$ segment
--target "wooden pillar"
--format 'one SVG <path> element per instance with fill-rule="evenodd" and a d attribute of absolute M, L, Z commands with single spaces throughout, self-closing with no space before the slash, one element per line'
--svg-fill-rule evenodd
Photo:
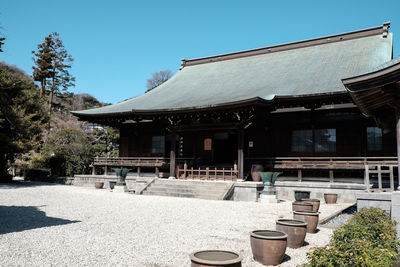
<path fill-rule="evenodd" d="M 329 171 L 329 182 L 332 183 L 334 182 L 334 178 L 333 169 L 332 169 L 330 170 Z"/>
<path fill-rule="evenodd" d="M 399 191 L 400 185 L 400 110 L 398 109 L 395 110 L 396 116 L 396 130 L 397 148 L 397 161 L 398 173 L 398 177 L 399 187 L 397 188 Z"/>
<path fill-rule="evenodd" d="M 170 177 L 168 178 L 175 178 L 175 174 L 176 158 L 176 134 L 174 131 L 171 135 L 171 140 L 170 157 Z"/>
<path fill-rule="evenodd" d="M 390 182 L 390 188 L 393 192 L 394 190 L 394 179 L 393 170 L 393 166 L 389 166 L 389 170 Z"/>
<path fill-rule="evenodd" d="M 106 164 L 105 166 L 105 170 L 104 175 L 107 176 L 108 174 L 108 168 Z"/>
<path fill-rule="evenodd" d="M 364 183 L 366 187 L 366 191 L 369 192 L 370 190 L 370 185 L 369 170 L 369 166 L 367 165 L 365 165 L 364 179 Z"/>
<path fill-rule="evenodd" d="M 244 130 L 242 129 L 240 129 L 238 133 L 238 178 L 240 179 L 244 179 L 243 175 L 244 159 L 243 149 L 244 143 Z"/>
<path fill-rule="evenodd" d="M 381 166 L 379 165 L 377 166 L 378 178 L 378 189 L 380 189 L 381 191 L 382 187 L 382 179 Z"/>

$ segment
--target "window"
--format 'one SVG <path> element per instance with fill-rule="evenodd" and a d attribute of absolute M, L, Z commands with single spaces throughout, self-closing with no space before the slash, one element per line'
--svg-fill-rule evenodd
<path fill-rule="evenodd" d="M 336 152 L 336 129 L 317 129 L 313 130 L 294 130 L 292 133 L 292 151 L 295 152 Z"/>
<path fill-rule="evenodd" d="M 295 152 L 312 152 L 313 147 L 313 143 L 312 130 L 294 130 L 292 133 L 292 151 Z"/>
<path fill-rule="evenodd" d="M 367 147 L 368 151 L 382 151 L 383 146 L 382 141 L 382 132 L 381 128 L 377 127 L 367 127 Z"/>
<path fill-rule="evenodd" d="M 314 144 L 315 148 L 315 152 L 335 152 L 336 150 L 336 129 L 316 129 L 315 132 L 315 142 Z"/>
<path fill-rule="evenodd" d="M 155 154 L 159 154 L 164 153 L 165 149 L 165 137 L 163 136 L 153 136 L 152 139 L 152 153 Z"/>

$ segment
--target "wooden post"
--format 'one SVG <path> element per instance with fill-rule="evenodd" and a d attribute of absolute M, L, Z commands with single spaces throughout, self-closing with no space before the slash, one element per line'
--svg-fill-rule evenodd
<path fill-rule="evenodd" d="M 331 170 L 333 169 L 329 170 L 329 173 L 330 183 L 333 183 L 334 181 L 333 170 Z"/>
<path fill-rule="evenodd" d="M 206 180 L 209 180 L 209 167 L 207 167 L 206 170 Z"/>
<path fill-rule="evenodd" d="M 187 175 L 187 164 L 185 160 L 183 174 L 183 178 L 186 179 Z"/>
<path fill-rule="evenodd" d="M 159 167 L 155 167 L 156 177 L 159 178 Z"/>
<path fill-rule="evenodd" d="M 140 177 L 141 169 L 141 168 L 139 165 L 137 168 L 137 173 L 138 177 Z"/>
<path fill-rule="evenodd" d="M 244 156 L 243 152 L 244 138 L 244 130 L 242 129 L 241 128 L 238 132 L 238 177 L 239 179 L 243 179 L 244 178 L 243 175 L 244 169 L 243 171 L 244 165 Z"/>
<path fill-rule="evenodd" d="M 107 176 L 108 174 L 108 168 L 106 164 L 105 166 L 105 170 L 104 175 Z"/>
<path fill-rule="evenodd" d="M 395 112 L 396 114 L 396 130 L 397 148 L 397 161 L 398 175 L 398 179 L 399 185 L 397 189 L 398 191 L 400 187 L 400 110 L 398 109 L 397 108 Z"/>
<path fill-rule="evenodd" d="M 378 178 L 378 189 L 382 189 L 382 179 L 381 166 L 379 165 L 377 166 Z"/>
<path fill-rule="evenodd" d="M 168 178 L 175 178 L 175 174 L 176 156 L 176 134 L 174 131 L 171 135 L 171 140 L 170 157 L 170 177 Z"/>
<path fill-rule="evenodd" d="M 298 169 L 298 182 L 302 182 L 302 170 L 300 169 Z"/>
<path fill-rule="evenodd" d="M 367 165 L 365 165 L 364 183 L 366 187 L 366 191 L 369 192 L 370 190 L 370 189 L 369 182 L 370 184 L 369 177 L 369 166 Z"/>
<path fill-rule="evenodd" d="M 393 166 L 389 166 L 390 182 L 390 188 L 393 192 L 394 190 L 394 179 L 393 170 Z"/>

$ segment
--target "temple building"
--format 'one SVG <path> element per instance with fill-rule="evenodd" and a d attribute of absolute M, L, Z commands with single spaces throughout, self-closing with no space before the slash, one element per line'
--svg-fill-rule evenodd
<path fill-rule="evenodd" d="M 383 177 L 389 174 L 388 187 L 393 190 L 398 184 L 396 180 L 398 165 L 397 155 L 400 129 L 399 113 L 400 59 L 393 59 L 393 37 L 389 30 L 390 24 L 386 23 L 381 26 L 309 40 L 202 58 L 182 60 L 181 68 L 172 78 L 145 94 L 105 107 L 73 112 L 81 120 L 114 127 L 120 129 L 120 158 L 96 158 L 93 166 L 104 166 L 107 175 L 107 167 L 124 166 L 135 169 L 138 176 L 151 172 L 158 177 L 175 177 L 179 179 L 220 180 L 251 180 L 251 169 L 257 168 L 284 172 L 277 186 L 282 188 L 282 197 L 288 194 L 287 189 L 313 187 L 318 181 L 330 185 L 320 188 L 331 189 L 334 183 L 358 183 L 363 190 L 370 187 L 370 174 L 376 173 L 376 187 L 385 188 Z"/>

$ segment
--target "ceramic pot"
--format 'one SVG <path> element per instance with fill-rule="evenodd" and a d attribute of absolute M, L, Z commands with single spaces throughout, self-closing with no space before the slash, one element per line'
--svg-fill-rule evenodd
<path fill-rule="evenodd" d="M 320 200 L 316 199 L 302 199 L 301 201 L 305 203 L 309 203 L 313 205 L 312 211 L 314 212 L 318 212 L 319 210 L 320 204 Z"/>
<path fill-rule="evenodd" d="M 262 165 L 258 164 L 253 164 L 251 167 L 251 176 L 253 181 L 259 181 L 261 180 L 261 176 L 260 175 L 258 172 L 262 172 L 264 169 Z"/>
<path fill-rule="evenodd" d="M 301 199 L 309 199 L 310 197 L 310 192 L 308 191 L 297 191 L 293 192 L 295 193 L 295 200 L 297 201 L 301 201 Z"/>
<path fill-rule="evenodd" d="M 116 184 L 116 182 L 114 181 L 109 181 L 109 185 L 110 189 L 114 189 L 114 187 Z"/>
<path fill-rule="evenodd" d="M 104 185 L 104 182 L 95 182 L 95 188 L 98 189 L 102 189 Z"/>
<path fill-rule="evenodd" d="M 288 235 L 287 242 L 287 246 L 291 248 L 297 248 L 301 247 L 304 243 L 305 238 L 307 231 L 307 223 L 303 221 L 290 219 L 280 219 L 276 221 L 276 230 L 279 231 L 286 233 Z"/>
<path fill-rule="evenodd" d="M 338 195 L 333 193 L 326 193 L 325 192 L 324 197 L 326 204 L 334 204 L 338 201 L 337 200 Z"/>
<path fill-rule="evenodd" d="M 313 207 L 314 206 L 310 203 L 307 203 L 299 201 L 294 201 L 296 202 L 292 202 L 292 211 L 312 211 Z"/>
<path fill-rule="evenodd" d="M 234 252 L 229 251 L 217 250 L 206 250 L 202 251 L 198 251 L 190 254 L 191 264 L 192 267 L 209 267 L 213 266 L 218 267 L 222 266 L 227 267 L 241 267 L 242 257 L 238 254 Z"/>
<path fill-rule="evenodd" d="M 315 233 L 316 231 L 319 219 L 319 212 L 308 212 L 294 211 L 293 213 L 293 217 L 296 221 L 297 220 L 303 221 L 307 223 L 307 233 Z"/>
<path fill-rule="evenodd" d="M 287 239 L 288 235 L 282 232 L 269 230 L 257 230 L 250 233 L 250 240 L 253 256 L 254 259 L 262 264 L 267 265 L 277 265 L 281 263 L 284 257 L 287 245 Z"/>

